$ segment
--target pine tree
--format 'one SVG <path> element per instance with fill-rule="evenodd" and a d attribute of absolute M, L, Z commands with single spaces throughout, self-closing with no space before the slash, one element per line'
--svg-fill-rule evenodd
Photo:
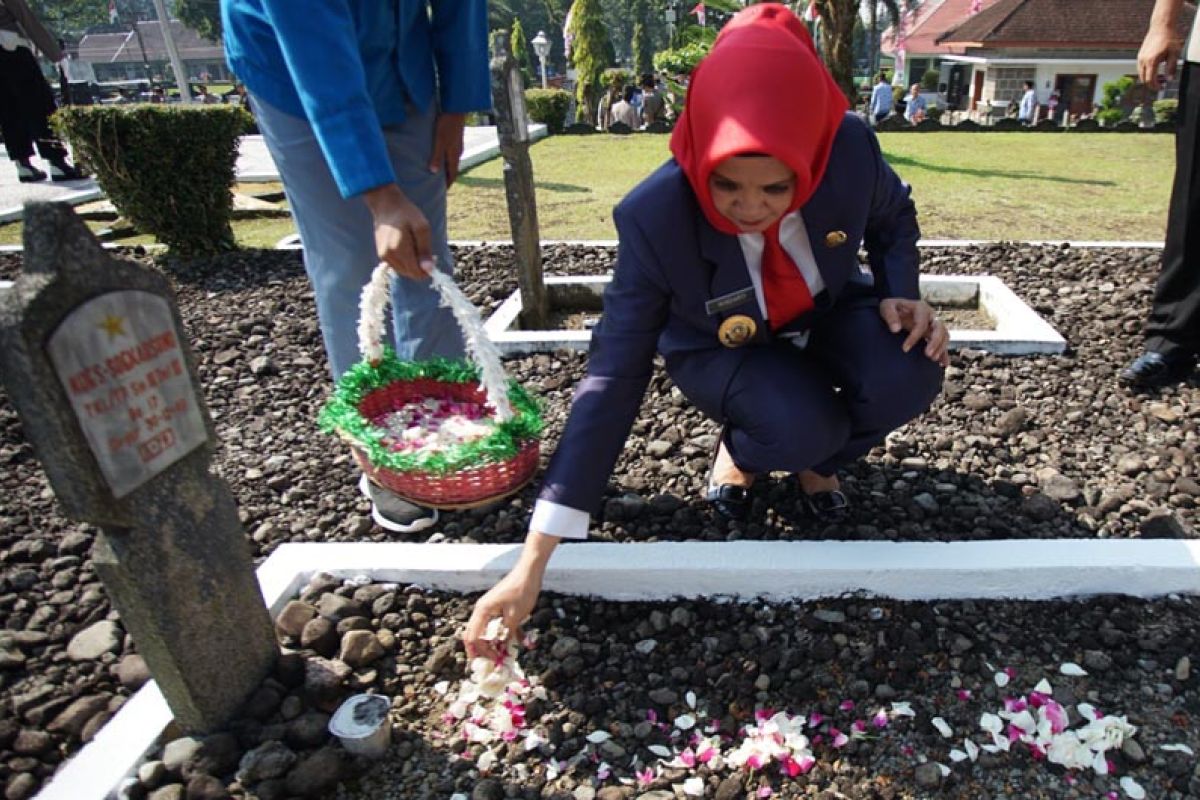
<path fill-rule="evenodd" d="M 646 22 L 648 14 L 648 4 L 646 0 L 635 0 L 633 7 L 634 24 L 631 40 L 631 48 L 634 72 L 639 80 L 642 75 L 652 72 L 653 67 L 652 62 L 654 51 L 650 36 L 646 26 Z"/>
<path fill-rule="evenodd" d="M 594 124 L 602 73 L 610 64 L 609 55 L 613 50 L 603 21 L 600 0 L 575 0 L 569 32 L 573 37 L 571 59 L 576 71 L 576 96 L 578 107 L 577 115 L 585 122 Z"/>

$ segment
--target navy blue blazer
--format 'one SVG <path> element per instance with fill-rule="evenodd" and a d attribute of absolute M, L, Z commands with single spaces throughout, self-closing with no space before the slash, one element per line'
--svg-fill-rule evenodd
<path fill-rule="evenodd" d="M 680 166 L 671 159 L 632 190 L 613 211 L 620 242 L 613 280 L 604 295 L 604 315 L 592 333 L 587 374 L 577 389 L 562 438 L 547 471 L 539 498 L 594 514 L 640 405 L 651 374 L 655 352 L 663 354 L 668 371 L 681 387 L 703 382 L 720 397 L 736 369 L 736 358 L 691 358 L 702 351 L 726 351 L 717 338 L 721 321 L 738 313 L 753 318 L 758 330 L 747 347 L 769 345 L 774 339 L 752 292 L 743 292 L 744 302 L 710 314 L 706 303 L 753 286 L 737 236 L 716 231 L 707 221 Z M 848 112 L 838 131 L 823 179 L 801 210 L 816 262 L 826 287 L 815 299 L 815 308 L 784 328 L 780 333 L 806 328 L 844 299 L 872 291 L 859 280 L 858 244 L 866 245 L 877 297 L 919 298 L 916 212 L 907 186 L 884 161 L 874 131 L 860 118 Z M 841 245 L 827 235 L 836 231 L 846 234 Z M 720 411 L 700 407 L 711 416 Z"/>

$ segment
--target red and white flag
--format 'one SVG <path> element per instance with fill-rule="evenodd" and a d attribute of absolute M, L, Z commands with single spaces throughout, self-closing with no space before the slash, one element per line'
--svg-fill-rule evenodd
<path fill-rule="evenodd" d="M 689 13 L 696 15 L 698 23 L 703 27 L 706 26 L 706 11 L 704 2 L 699 2 Z"/>
<path fill-rule="evenodd" d="M 108 7 L 109 24 L 115 24 L 118 19 L 118 14 L 115 0 L 109 0 Z"/>

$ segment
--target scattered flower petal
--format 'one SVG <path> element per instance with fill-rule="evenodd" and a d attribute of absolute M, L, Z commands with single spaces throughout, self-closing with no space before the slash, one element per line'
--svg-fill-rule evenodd
<path fill-rule="evenodd" d="M 600 744 L 612 738 L 608 732 L 601 730 L 594 730 L 586 736 L 586 740 L 590 743 L 595 744 Z"/>
<path fill-rule="evenodd" d="M 672 751 L 667 747 L 660 745 L 650 745 L 647 749 L 652 753 L 662 758 L 671 758 L 673 755 Z"/>
<path fill-rule="evenodd" d="M 686 702 L 689 708 L 694 710 L 696 708 L 697 698 L 694 692 L 688 691 L 685 696 Z"/>
<path fill-rule="evenodd" d="M 1194 751 L 1190 747 L 1185 744 L 1177 743 L 1170 744 L 1162 744 L 1159 749 L 1170 752 L 1181 752 L 1190 755 L 1194 755 Z"/>
<path fill-rule="evenodd" d="M 693 777 L 684 781 L 683 788 L 685 795 L 695 797 L 701 797 L 704 793 L 704 781 L 699 777 Z"/>
<path fill-rule="evenodd" d="M 994 676 L 994 682 L 1000 689 L 1005 687 L 1009 684 L 1011 677 L 1005 672 L 997 672 Z"/>
<path fill-rule="evenodd" d="M 1075 677 L 1079 677 L 1088 675 L 1087 671 L 1077 664 L 1070 662 L 1068 662 L 1061 665 L 1059 669 L 1060 673 L 1067 676 Z"/>
<path fill-rule="evenodd" d="M 931 723 L 944 738 L 952 738 L 953 734 L 953 731 L 951 727 L 941 716 L 932 718 Z"/>
<path fill-rule="evenodd" d="M 1138 784 L 1132 777 L 1126 776 L 1120 779 L 1120 786 L 1127 796 L 1135 800 L 1144 800 L 1146 793 L 1143 787 Z"/>
<path fill-rule="evenodd" d="M 683 731 L 692 729 L 695 725 L 696 721 L 694 716 L 685 714 L 677 717 L 674 722 L 676 728 Z"/>
<path fill-rule="evenodd" d="M 951 773 L 950 767 L 939 762 L 935 762 L 940 771 L 942 776 L 945 777 L 949 776 Z"/>

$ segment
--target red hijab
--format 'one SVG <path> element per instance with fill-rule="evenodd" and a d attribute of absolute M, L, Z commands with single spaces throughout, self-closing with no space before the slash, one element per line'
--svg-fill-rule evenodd
<path fill-rule="evenodd" d="M 789 212 L 801 207 L 811 196 L 823 177 L 836 133 L 848 108 L 847 100 L 822 63 L 805 25 L 782 4 L 764 3 L 748 7 L 735 15 L 719 34 L 710 53 L 693 71 L 684 110 L 671 137 L 670 150 L 686 175 L 709 222 L 721 232 L 736 234 L 739 229 L 715 209 L 708 186 L 710 174 L 719 163 L 734 155 L 751 153 L 771 155 L 789 166 L 796 174 L 795 194 Z M 778 239 L 778 224 L 766 233 Z"/>

